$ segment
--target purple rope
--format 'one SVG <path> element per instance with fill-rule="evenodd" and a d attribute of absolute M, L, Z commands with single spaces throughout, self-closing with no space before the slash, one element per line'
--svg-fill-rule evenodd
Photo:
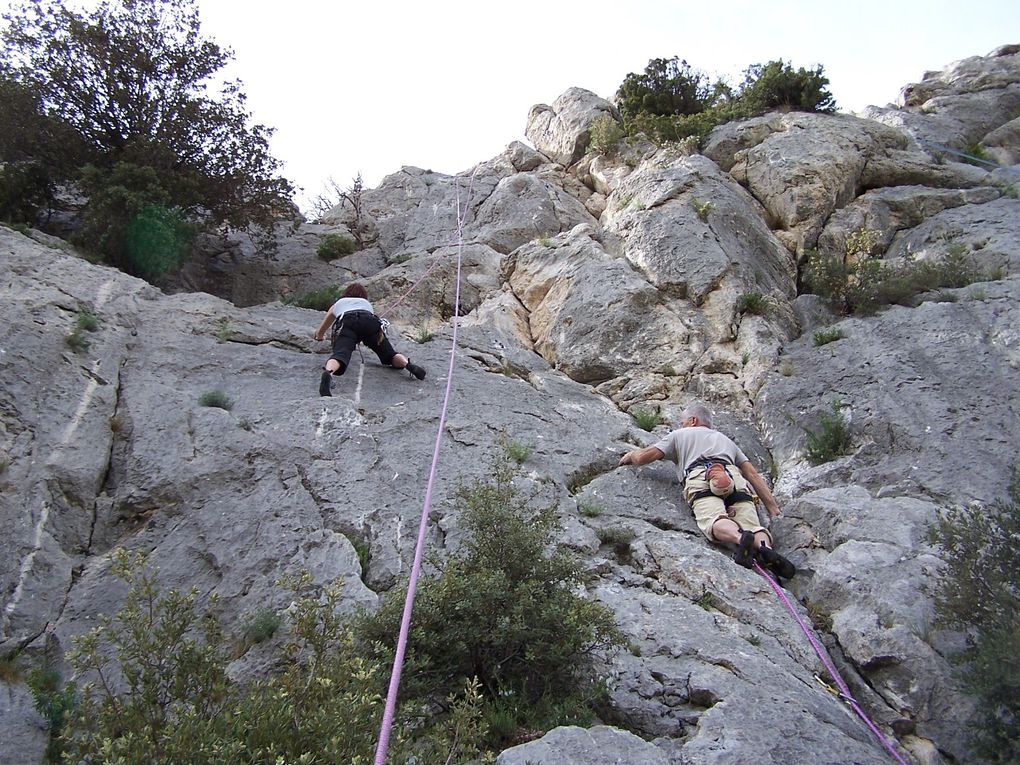
<path fill-rule="evenodd" d="M 854 710 L 876 737 L 897 761 L 901 765 L 907 765 L 892 743 L 883 735 L 853 697 L 849 688 L 838 671 L 830 660 L 811 630 L 797 612 L 795 608 L 783 590 L 769 574 L 755 560 L 754 567 L 767 581 L 804 633 L 815 652 L 838 687 L 840 694 Z"/>
<path fill-rule="evenodd" d="M 396 702 L 407 644 L 414 599 L 421 567 L 428 518 L 453 379 L 459 323 L 461 262 L 464 220 L 461 208 L 459 183 L 457 189 L 457 229 L 458 233 L 457 274 L 452 338 L 446 387 L 423 506 L 412 568 L 409 580 L 400 629 L 374 763 L 380 765 L 385 763 L 396 706 Z"/>

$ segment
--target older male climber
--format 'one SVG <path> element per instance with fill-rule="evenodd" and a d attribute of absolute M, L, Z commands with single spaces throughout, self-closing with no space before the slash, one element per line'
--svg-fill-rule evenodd
<path fill-rule="evenodd" d="M 680 427 L 652 446 L 627 452 L 619 461 L 619 465 L 644 465 L 660 459 L 667 459 L 675 463 L 685 499 L 691 507 L 701 531 L 711 541 L 723 544 L 734 551 L 734 560 L 741 565 L 750 568 L 756 559 L 775 576 L 784 579 L 792 578 L 796 572 L 794 565 L 774 550 L 771 533 L 760 524 L 750 486 L 762 501 L 771 519 L 781 514 L 780 508 L 764 480 L 746 456 L 732 440 L 713 428 L 712 414 L 706 407 L 695 403 L 680 414 Z"/>

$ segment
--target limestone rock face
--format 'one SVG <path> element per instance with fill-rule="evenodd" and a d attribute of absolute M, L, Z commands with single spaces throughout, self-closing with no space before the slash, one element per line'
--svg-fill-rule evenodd
<path fill-rule="evenodd" d="M 921 82 L 908 85 L 903 89 L 898 108 L 884 108 L 868 107 L 861 116 L 901 128 L 928 150 L 941 151 L 936 144 L 956 150 L 963 150 L 973 145 L 982 143 L 986 136 L 1014 119 L 1020 104 L 1020 46 L 1010 45 L 997 49 L 987 56 L 974 56 L 952 64 L 942 71 L 927 72 Z"/>
<path fill-rule="evenodd" d="M 590 127 L 599 116 L 617 117 L 617 110 L 611 103 L 589 91 L 577 87 L 569 89 L 556 99 L 551 106 L 543 104 L 534 106 L 528 116 L 525 134 L 538 150 L 563 166 L 571 165 L 583 156 L 590 140 Z"/>
<path fill-rule="evenodd" d="M 447 555 L 462 535 L 453 498 L 459 485 L 487 474 L 487 459 L 505 437 L 533 447 L 519 480 L 558 510 L 561 543 L 582 557 L 589 575 L 584 594 L 612 608 L 629 646 L 604 662 L 608 694 L 598 727 L 560 728 L 499 754 L 499 763 L 884 763 L 890 756 L 837 696 L 800 628 L 765 581 L 703 538 L 681 496 L 672 464 L 617 468 L 621 452 L 658 441 L 684 406 L 702 400 L 772 484 L 784 514 L 770 522 L 778 547 L 800 570 L 785 591 L 869 715 L 912 764 L 977 763 L 967 739 L 968 699 L 950 662 L 964 638 L 935 623 L 932 586 L 945 563 L 926 533 L 941 511 L 958 505 L 980 509 L 1005 493 L 1020 427 L 1020 207 L 1008 166 L 990 172 L 928 145 L 963 148 L 979 142 L 998 163 L 1020 156 L 1012 100 L 1020 83 L 1015 46 L 952 66 L 905 90 L 904 104 L 859 116 L 774 113 L 715 129 L 699 155 L 632 142 L 609 158 L 588 149 L 591 121 L 614 111 L 609 103 L 579 88 L 531 112 L 528 134 L 536 148 L 520 144 L 456 177 L 407 166 L 362 194 L 360 215 L 345 203 L 316 223 L 278 229 L 275 255 L 236 235 L 204 264 L 191 263 L 165 291 L 113 270 L 89 264 L 60 242 L 0 227 L 0 597 L 0 655 L 60 662 L 71 638 L 118 608 L 124 592 L 109 570 L 114 547 L 148 551 L 165 587 L 197 586 L 202 598 L 217 594 L 228 631 L 259 609 L 286 610 L 278 576 L 308 569 L 317 585 L 344 578 L 343 611 L 373 606 L 409 569 L 446 383 L 454 375 L 427 534 L 428 555 Z M 972 272 L 970 285 L 920 295 L 869 316 L 838 317 L 816 296 L 804 294 L 799 267 L 810 247 L 841 255 L 862 231 L 876 232 L 866 257 L 921 261 L 950 255 Z M 356 354 L 330 399 L 317 397 L 318 374 L 328 348 L 311 337 L 322 314 L 280 304 L 278 296 L 355 279 L 364 280 L 397 349 L 429 370 L 424 382 L 379 366 L 372 353 Z M 41 763 L 45 744 L 23 683 L 0 681 L 0 739 L 25 763 Z M 851 430 L 850 452 L 817 466 L 806 460 L 806 432 L 835 407 Z M 270 671 L 282 635 L 241 655 L 229 669 L 240 680 Z M 323 234 L 357 231 L 364 247 L 330 264 L 313 254 Z M 68 341 L 83 310 L 98 317 L 99 327 Z M 630 414 L 657 411 L 663 423 L 645 433 Z M 605 529 L 631 530 L 630 546 L 604 545 Z M 216 390 L 233 400 L 229 409 L 201 405 L 202 395 Z M 818 345 L 818 329 L 839 330 L 842 338 Z M 460 345 L 450 357 L 454 320 Z"/>

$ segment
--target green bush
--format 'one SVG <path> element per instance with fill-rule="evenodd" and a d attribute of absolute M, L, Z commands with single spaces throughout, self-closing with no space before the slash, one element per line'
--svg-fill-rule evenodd
<path fill-rule="evenodd" d="M 657 427 L 665 421 L 660 412 L 652 410 L 637 409 L 630 413 L 633 420 L 637 426 L 646 431 L 651 432 Z"/>
<path fill-rule="evenodd" d="M 224 391 L 216 389 L 204 393 L 200 396 L 199 402 L 202 407 L 219 408 L 228 411 L 232 409 L 234 403 Z"/>
<path fill-rule="evenodd" d="M 60 737 L 70 715 L 74 713 L 78 698 L 76 683 L 62 684 L 58 672 L 48 668 L 34 668 L 28 672 L 27 682 L 32 694 L 36 710 L 45 721 L 50 735 L 46 755 L 48 762 L 59 762 L 65 746 Z"/>
<path fill-rule="evenodd" d="M 829 328 L 815 331 L 813 335 L 814 346 L 822 346 L 834 342 L 845 337 L 843 331 L 839 328 Z"/>
<path fill-rule="evenodd" d="M 972 742 L 978 752 L 991 763 L 1014 763 L 1020 761 L 1020 665 L 1016 660 L 1020 647 L 1020 528 L 1020 474 L 1014 471 L 1007 495 L 982 508 L 952 509 L 942 513 L 929 532 L 929 541 L 941 546 L 945 565 L 939 575 L 935 596 L 937 620 L 941 625 L 962 632 L 967 638 L 966 649 L 954 657 L 963 684 L 978 701 L 971 728 Z"/>
<path fill-rule="evenodd" d="M 242 623 L 242 636 L 245 642 L 250 645 L 264 642 L 272 638 L 279 628 L 282 622 L 281 616 L 272 609 L 267 607 L 261 607 L 246 617 Z"/>
<path fill-rule="evenodd" d="M 352 238 L 337 234 L 328 234 L 323 237 L 316 251 L 317 256 L 323 260 L 329 262 L 354 253 L 357 249 L 357 243 Z"/>
<path fill-rule="evenodd" d="M 195 230 L 187 223 L 184 211 L 172 203 L 173 194 L 165 178 L 154 168 L 127 162 L 120 162 L 109 168 L 87 165 L 82 172 L 82 185 L 89 199 L 83 211 L 83 226 L 74 236 L 75 243 L 89 253 L 129 273 L 151 280 L 179 268 L 192 245 Z"/>
<path fill-rule="evenodd" d="M 66 762 L 110 763 L 165 763 L 262 765 L 371 762 L 376 742 L 389 667 L 356 652 L 354 638 L 343 622 L 339 583 L 314 592 L 308 574 L 281 582 L 293 594 L 288 635 L 279 664 L 283 670 L 241 688 L 227 677 L 227 641 L 210 599 L 210 610 L 200 610 L 197 591 L 163 593 L 142 555 L 116 551 L 112 571 L 130 585 L 123 607 L 115 616 L 101 616 L 98 627 L 72 639 L 75 647 L 66 657 L 77 675 L 87 680 L 59 738 Z M 388 761 L 401 765 L 417 762 L 466 763 L 480 755 L 479 744 L 485 734 L 480 693 L 468 683 L 443 700 L 445 711 L 404 702 L 391 737 Z M 111 679 L 120 677 L 125 691 L 114 694 Z"/>
<path fill-rule="evenodd" d="M 628 527 L 616 526 L 611 527 L 603 527 L 596 530 L 596 534 L 601 544 L 611 546 L 618 558 L 625 562 L 629 559 L 632 551 L 631 545 L 636 537 L 636 532 Z"/>
<path fill-rule="evenodd" d="M 465 537 L 460 549 L 442 564 L 440 574 L 421 580 L 417 592 L 401 696 L 432 703 L 454 690 L 468 678 L 477 678 L 488 709 L 513 718 L 498 727 L 505 732 L 523 727 L 544 730 L 559 724 L 590 721 L 589 705 L 602 691 L 594 676 L 593 659 L 623 642 L 609 609 L 575 593 L 583 578 L 582 565 L 566 552 L 552 547 L 556 523 L 554 508 L 534 510 L 515 483 L 517 468 L 505 453 L 499 453 L 491 464 L 491 478 L 460 487 L 457 494 L 457 509 Z M 376 614 L 363 617 L 358 631 L 365 645 L 385 646 L 384 657 L 391 657 L 402 614 L 406 585 L 388 593 Z"/>
<path fill-rule="evenodd" d="M 749 66 L 744 73 L 744 81 L 740 88 L 737 100 L 743 113 L 751 116 L 778 109 L 831 113 L 836 110 L 836 102 L 826 89 L 830 81 L 823 75 L 823 68 L 819 65 L 813 70 L 800 69 L 794 70 L 790 64 L 778 60 Z"/>
<path fill-rule="evenodd" d="M 88 311 L 83 311 L 79 312 L 75 322 L 76 329 L 92 332 L 99 330 L 100 323 L 98 319 L 95 315 Z"/>
<path fill-rule="evenodd" d="M 692 198 L 691 203 L 699 219 L 703 222 L 708 222 L 709 215 L 714 206 L 712 201 L 702 202 L 696 198 Z"/>
<path fill-rule="evenodd" d="M 817 465 L 830 461 L 839 456 L 849 453 L 851 442 L 851 432 L 847 422 L 841 413 L 841 402 L 837 399 L 833 399 L 830 405 L 830 410 L 820 414 L 817 430 L 803 428 L 807 434 L 806 456 L 812 464 Z"/>
<path fill-rule="evenodd" d="M 518 465 L 524 464 L 534 451 L 534 446 L 530 444 L 509 440 L 505 438 L 500 441 L 500 444 L 509 458 Z"/>
<path fill-rule="evenodd" d="M 340 297 L 343 290 L 336 284 L 320 289 L 282 298 L 281 302 L 299 307 L 325 311 L 329 309 Z"/>
<path fill-rule="evenodd" d="M 417 333 L 414 339 L 417 344 L 424 344 L 429 342 L 435 338 L 434 333 L 430 331 L 425 323 L 419 326 Z"/>
<path fill-rule="evenodd" d="M 609 115 L 601 115 L 592 122 L 590 129 L 590 146 L 597 152 L 606 156 L 613 156 L 616 152 L 617 143 L 624 137 L 625 133 L 619 122 Z"/>
<path fill-rule="evenodd" d="M 90 348 L 90 342 L 82 333 L 81 329 L 77 327 L 65 337 L 65 342 L 71 349 L 77 353 L 84 353 Z"/>
<path fill-rule="evenodd" d="M 712 82 L 708 76 L 677 57 L 669 59 L 651 59 L 642 74 L 629 73 L 617 91 L 617 99 L 623 120 L 623 128 L 627 135 L 642 133 L 659 143 L 676 142 L 691 138 L 701 139 L 719 124 L 760 114 L 773 109 L 831 112 L 835 110 L 835 102 L 826 89 L 828 82 L 820 65 L 813 70 L 795 69 L 781 60 L 752 65 L 745 70 L 743 81 L 735 90 L 722 80 Z"/>
<path fill-rule="evenodd" d="M 939 256 L 923 261 L 908 259 L 898 264 L 870 258 L 849 264 L 840 254 L 809 251 L 802 276 L 802 280 L 806 291 L 819 295 L 832 309 L 844 314 L 871 314 L 883 306 L 902 304 L 921 293 L 944 287 L 956 288 L 966 286 L 981 278 L 965 247 L 961 245 L 952 245 Z"/>
<path fill-rule="evenodd" d="M 740 314 L 748 313 L 761 316 L 765 316 L 769 311 L 769 299 L 760 293 L 756 292 L 751 292 L 740 295 L 736 303 L 736 311 Z"/>
<path fill-rule="evenodd" d="M 603 507 L 596 503 L 584 501 L 578 502 L 578 510 L 580 514 L 586 517 L 592 518 L 600 516 L 604 511 Z"/>

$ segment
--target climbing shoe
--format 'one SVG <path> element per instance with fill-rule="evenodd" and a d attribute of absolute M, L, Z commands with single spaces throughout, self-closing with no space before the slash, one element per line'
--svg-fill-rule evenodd
<path fill-rule="evenodd" d="M 328 370 L 322 372 L 320 379 L 319 390 L 319 395 L 323 397 L 331 397 L 331 374 Z"/>
<path fill-rule="evenodd" d="M 754 557 L 753 545 L 754 541 L 754 535 L 752 531 L 742 530 L 739 543 L 736 548 L 734 559 L 737 564 L 747 568 L 751 568 L 753 563 Z"/>
<path fill-rule="evenodd" d="M 764 567 L 779 579 L 791 579 L 796 573 L 796 568 L 789 560 L 769 547 L 762 545 L 758 550 L 757 557 Z"/>
<path fill-rule="evenodd" d="M 426 370 L 422 367 L 412 363 L 413 362 L 407 361 L 406 368 L 409 373 L 419 380 L 423 380 L 426 376 Z"/>

